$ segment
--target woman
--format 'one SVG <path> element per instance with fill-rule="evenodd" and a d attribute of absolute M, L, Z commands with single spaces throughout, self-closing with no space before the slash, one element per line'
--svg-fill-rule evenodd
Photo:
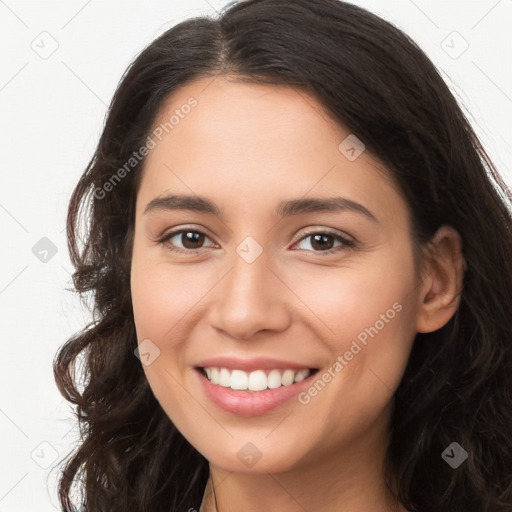
<path fill-rule="evenodd" d="M 231 6 L 217 19 L 201 17 L 178 24 L 149 45 L 133 62 L 116 91 L 97 150 L 74 191 L 69 208 L 67 231 L 77 291 L 94 293 L 94 322 L 68 341 L 57 354 L 54 369 L 60 392 L 77 407 L 83 440 L 64 468 L 59 490 L 62 508 L 72 510 L 71 485 L 81 479 L 85 511 L 277 510 L 354 511 L 503 511 L 512 509 L 511 375 L 512 367 L 512 237 L 511 196 L 446 85 L 424 53 L 397 28 L 361 8 L 335 0 L 247 0 Z M 84 243 L 78 242 L 81 212 L 90 207 Z M 73 370 L 83 354 L 83 390 Z"/>

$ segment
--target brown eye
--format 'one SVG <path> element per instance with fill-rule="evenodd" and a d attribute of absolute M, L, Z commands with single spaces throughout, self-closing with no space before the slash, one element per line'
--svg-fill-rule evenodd
<path fill-rule="evenodd" d="M 309 244 L 310 248 L 306 247 L 302 247 L 301 249 L 312 250 L 312 251 L 326 254 L 337 252 L 341 249 L 347 248 L 351 248 L 355 246 L 355 242 L 342 236 L 337 233 L 323 232 L 312 232 L 303 237 L 298 243 L 299 244 L 306 240 L 310 240 Z M 335 245 L 337 241 L 339 245 Z"/>
<path fill-rule="evenodd" d="M 331 249 L 333 246 L 335 241 L 332 235 L 317 234 L 311 236 L 311 241 L 312 239 L 311 245 L 314 249 L 321 250 Z"/>
<path fill-rule="evenodd" d="M 181 239 L 180 239 L 185 249 L 196 249 L 201 247 L 204 242 L 205 236 L 204 234 L 197 232 L 187 231 L 181 232 Z"/>
<path fill-rule="evenodd" d="M 183 230 L 174 231 L 164 236 L 159 242 L 161 244 L 173 251 L 180 252 L 196 252 L 197 249 L 202 249 L 205 242 L 205 240 L 210 238 L 206 234 L 200 231 L 187 229 L 181 229 Z"/>

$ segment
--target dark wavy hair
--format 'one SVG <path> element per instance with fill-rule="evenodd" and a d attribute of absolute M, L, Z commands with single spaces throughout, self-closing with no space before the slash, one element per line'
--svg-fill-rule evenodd
<path fill-rule="evenodd" d="M 312 93 L 333 116 L 364 142 L 367 151 L 381 161 L 407 200 L 412 219 L 412 243 L 423 248 L 441 225 L 450 225 L 461 234 L 466 265 L 459 307 L 446 326 L 432 333 L 417 333 L 407 367 L 396 393 L 386 460 L 386 478 L 397 499 L 412 512 L 499 512 L 512 510 L 512 212 L 512 195 L 478 139 L 461 108 L 427 55 L 398 28 L 362 8 L 336 0 L 249 0 L 231 4 L 217 16 L 196 17 L 177 24 L 146 47 L 128 67 L 112 99 L 97 148 L 72 194 L 67 217 L 67 234 L 75 289 L 83 299 L 91 299 L 92 321 L 60 347 L 52 365 L 59 392 L 73 405 L 80 429 L 80 443 L 60 464 L 64 467 L 59 478 L 58 498 L 65 511 L 74 510 L 73 485 L 78 486 L 81 509 L 90 512 L 182 511 L 199 507 L 208 477 L 208 462 L 178 431 L 152 393 L 135 350 L 137 345 L 130 291 L 130 268 L 136 199 L 144 158 L 105 197 L 97 191 L 144 145 L 167 96 L 186 84 L 203 77 L 228 76 L 246 82 L 287 85 Z M 444 461 L 441 454 L 455 440 L 468 452 L 468 459 L 455 470 Z"/>

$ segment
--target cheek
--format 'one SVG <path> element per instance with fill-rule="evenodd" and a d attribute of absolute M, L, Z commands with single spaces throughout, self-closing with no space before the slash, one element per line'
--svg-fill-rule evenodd
<path fill-rule="evenodd" d="M 400 382 L 405 369 L 415 334 L 414 271 L 412 263 L 407 257 L 398 258 L 395 253 L 394 258 L 385 258 L 359 269 L 342 269 L 335 278 L 334 274 L 314 280 L 316 293 L 308 293 L 308 306 L 322 321 L 315 320 L 314 325 L 319 326 L 317 335 L 329 349 L 332 354 L 330 364 L 317 377 L 324 382 L 315 383 L 302 398 L 309 416 L 319 419 L 317 424 L 325 424 L 325 439 L 350 438 L 375 421 L 390 404 L 393 395 Z M 304 296 L 305 286 L 297 295 Z"/>
<path fill-rule="evenodd" d="M 191 267 L 171 265 L 159 258 L 153 257 L 150 250 L 135 246 L 132 259 L 131 276 L 131 290 L 134 319 L 139 344 L 148 339 L 158 348 L 153 348 L 158 355 L 150 365 L 143 364 L 143 368 L 154 394 L 168 413 L 178 410 L 188 410 L 194 403 L 176 382 L 189 378 L 185 353 L 191 325 L 201 313 L 200 301 L 208 287 L 199 286 L 204 282 Z"/>
<path fill-rule="evenodd" d="M 383 251 L 368 264 L 336 269 L 336 272 L 319 272 L 315 278 L 307 280 L 316 284 L 314 290 L 304 281 L 296 284 L 303 289 L 297 291 L 297 295 L 308 297 L 307 305 L 322 322 L 315 321 L 323 335 L 324 343 L 331 349 L 333 365 L 341 355 L 343 368 L 336 374 L 344 376 L 336 381 L 344 386 L 343 393 L 360 394 L 359 399 L 366 394 L 381 395 L 383 402 L 388 399 L 400 381 L 406 365 L 415 334 L 415 303 L 414 299 L 415 277 L 412 257 L 407 249 L 397 253 L 396 247 L 387 252 Z"/>
<path fill-rule="evenodd" d="M 383 328 L 382 321 L 385 326 L 399 323 L 407 317 L 400 312 L 411 301 L 415 286 L 413 265 L 407 255 L 400 257 L 383 253 L 364 264 L 359 264 L 337 269 L 332 272 L 320 271 L 306 280 L 296 281 L 296 286 L 301 286 L 300 295 L 307 297 L 307 304 L 311 309 L 323 322 L 330 332 L 332 339 L 339 339 L 353 338 L 376 324 L 380 332 Z M 316 285 L 311 288 L 311 282 Z"/>
<path fill-rule="evenodd" d="M 151 340 L 149 352 L 158 355 L 148 364 L 142 364 L 145 375 L 155 397 L 169 417 L 180 430 L 188 432 L 192 429 L 186 411 L 193 411 L 200 414 L 195 401 L 178 383 L 186 378 L 182 354 L 183 342 L 174 342 L 171 340 L 186 340 L 186 314 L 197 300 L 179 280 L 180 272 L 172 272 L 169 266 L 152 260 L 145 255 L 139 255 L 134 249 L 131 274 L 131 287 L 133 310 L 138 340 L 139 344 Z"/>
<path fill-rule="evenodd" d="M 143 337 L 153 337 L 157 339 L 169 339 L 168 334 L 175 329 L 181 319 L 194 310 L 204 292 L 198 283 L 196 276 L 191 270 L 170 265 L 160 259 L 152 258 L 150 253 L 146 254 L 141 250 L 134 249 L 131 272 L 131 288 L 133 311 L 139 340 Z"/>

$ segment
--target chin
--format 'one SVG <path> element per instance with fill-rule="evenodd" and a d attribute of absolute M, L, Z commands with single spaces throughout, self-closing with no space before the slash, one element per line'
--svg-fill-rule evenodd
<path fill-rule="evenodd" d="M 268 442 L 249 441 L 246 436 L 246 439 L 242 441 L 231 441 L 229 446 L 223 448 L 220 444 L 221 450 L 202 452 L 211 464 L 224 470 L 230 472 L 252 474 L 257 474 L 280 473 L 287 472 L 300 465 L 301 454 L 291 442 L 289 447 L 277 442 L 270 443 Z"/>

